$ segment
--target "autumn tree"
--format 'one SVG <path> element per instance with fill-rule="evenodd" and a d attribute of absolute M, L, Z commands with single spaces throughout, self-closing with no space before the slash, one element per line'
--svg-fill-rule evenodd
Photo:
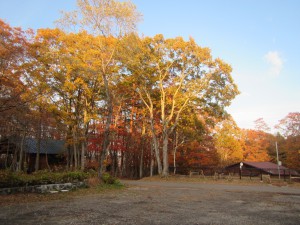
<path fill-rule="evenodd" d="M 7 163 L 9 155 L 6 153 L 6 167 L 9 167 L 13 170 L 21 170 L 23 163 L 23 145 L 25 137 L 29 133 L 31 120 L 30 119 L 30 110 L 28 103 L 35 97 L 33 96 L 29 99 L 24 99 L 24 95 L 27 91 L 28 86 L 24 82 L 23 78 L 24 70 L 23 64 L 27 61 L 28 55 L 28 48 L 32 32 L 31 30 L 24 31 L 20 28 L 12 27 L 0 19 L 0 125 L 0 138 L 8 140 L 13 136 L 18 139 L 18 144 L 20 147 L 20 153 L 17 148 L 13 154 L 13 159 L 11 164 Z"/>
<path fill-rule="evenodd" d="M 16 107 L 20 104 L 23 104 L 20 101 L 20 95 L 26 91 L 26 88 L 21 79 L 23 70 L 22 69 L 22 64 L 26 59 L 26 52 L 28 45 L 27 34 L 19 28 L 11 27 L 7 24 L 4 21 L 0 20 L 0 86 L 1 90 L 0 103 L 0 112 L 3 112 L 12 108 Z"/>
<path fill-rule="evenodd" d="M 177 166 L 185 169 L 195 167 L 215 167 L 219 164 L 219 160 L 212 135 L 211 130 L 212 132 L 213 125 L 210 125 L 209 121 L 207 121 L 211 119 L 205 117 L 205 113 L 200 114 L 200 113 L 191 109 L 187 111 L 189 113 L 184 113 L 181 118 L 175 131 L 172 135 L 172 142 L 173 158 L 174 174 Z M 177 161 L 175 163 L 174 157 Z"/>
<path fill-rule="evenodd" d="M 279 152 L 285 154 L 284 162 L 289 168 L 300 169 L 300 113 L 298 112 L 292 112 L 282 119 L 279 122 L 275 127 L 275 128 L 279 130 L 280 133 L 284 138 L 281 139 L 279 147 Z"/>
<path fill-rule="evenodd" d="M 255 130 L 265 132 L 265 133 L 269 133 L 270 132 L 270 128 L 266 122 L 265 122 L 263 118 L 258 118 L 258 119 L 254 121 L 255 129 Z"/>
<path fill-rule="evenodd" d="M 12 135 L 13 131 L 17 127 L 18 130 L 25 130 L 19 126 L 22 124 L 16 124 L 17 121 L 21 121 L 22 113 L 25 115 L 28 108 L 25 100 L 21 97 L 27 91 L 27 87 L 22 80 L 22 76 L 24 72 L 23 64 L 26 60 L 29 41 L 29 36 L 32 31 L 23 31 L 21 28 L 11 27 L 6 23 L 0 19 L 0 124 L 1 122 L 0 131 L 0 136 L 5 136 Z"/>
<path fill-rule="evenodd" d="M 105 171 L 104 161 L 110 145 L 110 127 L 112 123 L 113 111 L 113 99 L 112 88 L 113 84 L 112 77 L 116 74 L 112 72 L 115 64 L 115 57 L 117 50 L 118 42 L 112 45 L 107 45 L 106 39 L 121 38 L 124 34 L 135 31 L 137 22 L 139 21 L 141 16 L 137 11 L 135 5 L 129 1 L 125 2 L 120 2 L 113 0 L 77 0 L 78 10 L 71 12 L 66 12 L 58 23 L 65 28 L 75 28 L 75 31 L 84 30 L 95 35 L 104 37 L 103 41 L 99 40 L 97 47 L 93 48 L 93 50 L 98 52 L 99 69 L 95 76 L 101 77 L 104 85 L 106 107 L 107 109 L 106 122 L 102 147 L 102 153 L 100 163 L 99 175 Z"/>
<path fill-rule="evenodd" d="M 243 160 L 243 143 L 242 134 L 240 130 L 236 124 L 233 120 L 234 119 L 227 119 L 217 124 L 216 129 L 215 140 L 215 144 L 220 160 L 221 166 L 225 166 L 231 163 L 235 163 Z"/>
<path fill-rule="evenodd" d="M 287 116 L 280 120 L 278 124 L 274 127 L 279 130 L 279 131 L 284 137 L 299 136 L 300 134 L 300 113 L 298 112 L 292 112 L 294 113 L 289 113 Z"/>
<path fill-rule="evenodd" d="M 268 135 L 267 133 L 261 131 L 251 130 L 242 130 L 243 134 L 244 143 L 245 143 L 243 152 L 244 160 L 249 161 L 260 162 L 265 161 L 269 161 L 270 159 L 268 152 L 269 152 L 270 144 L 271 144 L 269 140 Z"/>
<path fill-rule="evenodd" d="M 209 49 L 198 46 L 193 39 L 186 41 L 179 37 L 174 39 L 165 39 L 161 34 L 154 37 L 141 39 L 136 38 L 134 43 L 135 47 L 131 45 L 128 50 L 132 55 L 132 60 L 127 65 L 128 70 L 137 77 L 136 80 L 137 85 L 135 89 L 148 110 L 148 115 L 152 133 L 159 173 L 164 176 L 168 175 L 169 164 L 168 159 L 168 151 L 169 138 L 176 127 L 181 116 L 188 106 L 213 109 L 214 107 L 215 112 L 221 112 L 224 107 L 229 105 L 231 101 L 238 92 L 237 88 L 230 75 L 231 67 L 219 59 L 212 60 Z M 162 131 L 162 145 L 163 167 L 161 167 L 159 146 L 158 142 L 159 138 L 155 122 L 157 122 Z M 159 115 L 159 121 L 154 121 L 155 115 Z"/>
<path fill-rule="evenodd" d="M 287 167 L 294 169 L 300 170 L 300 137 L 299 135 L 297 136 L 292 136 L 288 138 L 285 140 L 284 149 L 286 153 L 286 163 Z M 281 150 L 282 152 L 282 149 Z"/>
<path fill-rule="evenodd" d="M 73 33 L 67 34 L 58 29 L 47 29 L 39 31 L 32 46 L 32 51 L 33 60 L 29 63 L 28 70 L 28 82 L 32 85 L 31 91 L 36 92 L 43 91 L 43 103 L 48 104 L 44 108 L 54 114 L 58 122 L 63 120 L 65 126 L 64 130 L 66 135 L 65 136 L 70 146 L 73 150 L 70 155 L 70 166 L 74 166 L 74 168 L 79 168 L 84 169 L 85 157 L 90 126 L 90 122 L 97 119 L 99 115 L 98 110 L 100 106 L 103 94 L 103 83 L 101 77 L 97 76 L 100 65 L 98 58 L 99 52 L 94 50 L 99 41 L 99 39 L 107 39 L 101 36 L 96 37 L 85 32 L 75 34 Z M 100 40 L 108 45 L 115 43 L 113 39 L 109 39 L 106 41 Z"/>

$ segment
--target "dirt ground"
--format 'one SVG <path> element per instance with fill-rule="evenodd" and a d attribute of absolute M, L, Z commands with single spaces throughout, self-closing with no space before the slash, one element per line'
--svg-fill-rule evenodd
<path fill-rule="evenodd" d="M 126 189 L 97 194 L 93 194 L 43 202 L 34 202 L 20 203 L 16 202 L 13 204 L 1 206 L 0 215 L 0 224 L 9 225 L 26 224 L 39 224 L 48 225 L 52 224 L 65 225 L 75 224 L 86 225 L 95 224 L 100 225 L 147 224 L 179 224 L 187 224 L 191 225 L 202 224 L 234 224 L 257 225 L 264 224 L 268 225 L 295 224 L 300 224 L 300 190 L 299 186 L 293 187 L 288 186 L 260 185 L 252 185 L 192 182 L 185 182 L 148 180 L 142 180 L 138 181 L 122 181 L 127 187 Z"/>

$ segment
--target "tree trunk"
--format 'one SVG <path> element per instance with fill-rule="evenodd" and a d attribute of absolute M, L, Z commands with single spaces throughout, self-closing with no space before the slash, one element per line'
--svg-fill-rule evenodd
<path fill-rule="evenodd" d="M 23 160 L 23 154 L 24 150 L 23 152 L 24 145 L 25 135 L 25 131 L 22 136 L 22 138 L 20 146 L 19 161 L 18 167 L 18 171 L 21 171 L 22 170 Z"/>
<path fill-rule="evenodd" d="M 163 136 L 163 168 L 162 175 L 163 177 L 167 177 L 169 174 L 169 169 L 168 152 L 168 135 L 166 132 Z"/>
<path fill-rule="evenodd" d="M 142 146 L 140 158 L 140 162 L 139 173 L 140 180 L 143 176 L 143 164 L 144 150 L 144 146 Z"/>
<path fill-rule="evenodd" d="M 152 137 L 154 149 L 157 162 L 158 171 L 159 175 L 162 175 L 162 167 L 160 157 L 159 146 L 158 139 L 157 139 L 155 131 L 153 118 L 150 119 L 151 127 Z"/>
<path fill-rule="evenodd" d="M 144 122 L 142 126 L 141 142 L 141 151 L 140 160 L 139 173 L 139 177 L 142 178 L 143 176 L 143 165 L 144 151 L 146 139 L 145 137 L 146 131 L 146 127 Z"/>
<path fill-rule="evenodd" d="M 154 157 L 153 150 L 153 145 L 151 145 L 151 156 L 150 171 L 150 177 L 154 176 L 153 175 L 154 160 L 154 159 L 153 155 Z"/>
<path fill-rule="evenodd" d="M 38 130 L 37 141 L 37 145 L 36 147 L 37 149 L 35 163 L 35 171 L 38 171 L 39 170 L 40 158 L 41 142 L 41 138 L 42 134 L 41 129 L 41 122 L 42 124 L 41 118 L 39 119 Z M 40 112 L 41 114 L 41 110 L 40 108 Z"/>
<path fill-rule="evenodd" d="M 173 173 L 175 176 L 176 172 L 176 149 L 175 147 L 173 154 Z"/>
<path fill-rule="evenodd" d="M 69 145 L 69 149 L 70 153 L 69 158 L 70 164 L 69 165 L 69 169 L 73 170 L 74 160 L 74 148 L 72 151 L 72 147 L 73 146 Z"/>
<path fill-rule="evenodd" d="M 6 154 L 5 165 L 5 169 L 9 168 L 8 167 L 8 158 L 10 154 L 9 153 L 10 143 L 8 139 L 7 151 Z"/>
<path fill-rule="evenodd" d="M 48 155 L 46 151 L 46 164 L 49 171 L 51 170 L 48 160 Z"/>
<path fill-rule="evenodd" d="M 107 152 L 109 148 L 110 140 L 110 128 L 112 121 L 113 107 L 111 95 L 109 87 L 108 80 L 104 72 L 103 77 L 103 78 L 106 94 L 106 98 L 107 102 L 108 112 L 105 129 L 103 142 L 102 146 L 102 150 L 100 160 L 100 166 L 98 176 L 101 177 L 104 172 L 105 174 L 106 170 L 106 165 L 104 165 L 104 163 L 106 159 Z"/>
<path fill-rule="evenodd" d="M 173 148 L 173 166 L 174 168 L 173 173 L 175 176 L 176 172 L 176 157 L 177 149 L 178 149 L 180 145 L 184 143 L 184 137 L 181 143 L 179 145 L 178 142 L 178 134 L 176 129 L 174 133 Z"/>
<path fill-rule="evenodd" d="M 77 138 L 75 132 L 75 130 L 73 130 L 73 152 L 74 162 L 74 166 L 73 166 L 76 171 L 78 163 L 77 158 L 78 160 L 77 155 L 77 151 L 78 153 L 77 148 Z"/>
<path fill-rule="evenodd" d="M 70 143 L 69 145 L 69 140 L 72 139 L 72 128 L 70 125 L 68 128 L 67 139 L 66 137 L 67 141 L 67 152 L 68 150 L 67 159 L 67 170 L 71 170 L 70 169 L 72 166 L 73 152 L 71 148 L 72 148 L 71 145 Z"/>
<path fill-rule="evenodd" d="M 10 166 L 10 168 L 12 171 L 16 171 L 17 169 L 17 152 L 18 154 L 17 149 L 16 147 L 13 155 L 13 157 L 12 162 Z"/>
<path fill-rule="evenodd" d="M 86 140 L 82 141 L 81 146 L 81 170 L 83 171 L 85 167 L 85 155 L 86 145 L 86 141 L 84 141 Z"/>

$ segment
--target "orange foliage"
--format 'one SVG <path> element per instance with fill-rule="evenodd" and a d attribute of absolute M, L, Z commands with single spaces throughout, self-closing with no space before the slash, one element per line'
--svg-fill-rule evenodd
<path fill-rule="evenodd" d="M 294 169 L 300 170 L 300 136 L 296 136 L 294 137 L 290 137 L 285 140 L 285 145 L 284 145 L 286 153 L 286 163 L 287 167 Z"/>
<path fill-rule="evenodd" d="M 214 166 L 218 165 L 219 159 L 218 161 L 218 156 L 216 150 L 213 145 L 210 138 L 208 136 L 205 141 L 201 143 L 195 140 L 190 142 L 185 145 L 177 152 L 176 157 L 176 164 L 180 167 L 207 167 Z M 169 159 L 170 165 L 173 165 L 171 161 L 172 157 L 170 155 Z"/>
<path fill-rule="evenodd" d="M 247 161 L 253 161 L 257 162 L 264 161 L 269 161 L 270 159 L 269 155 L 268 154 L 268 149 L 270 146 L 270 144 L 268 140 L 268 134 L 264 132 L 260 131 L 250 130 L 244 130 L 244 138 L 245 142 L 244 151 L 244 160 Z"/>

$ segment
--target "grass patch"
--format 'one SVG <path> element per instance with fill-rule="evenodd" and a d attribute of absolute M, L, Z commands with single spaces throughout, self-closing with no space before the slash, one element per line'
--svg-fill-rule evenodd
<path fill-rule="evenodd" d="M 203 183 L 218 184 L 239 185 L 257 185 L 259 186 L 264 185 L 287 186 L 300 187 L 300 183 L 294 182 L 284 181 L 283 179 L 279 181 L 277 179 L 271 178 L 271 183 L 263 182 L 260 179 L 260 177 L 252 177 L 251 179 L 248 177 L 243 177 L 240 181 L 239 177 L 235 176 L 236 177 L 230 176 L 231 177 L 226 176 L 222 177 L 224 178 L 216 179 L 212 176 L 207 176 L 203 177 L 199 176 L 194 176 L 190 177 L 185 175 L 171 175 L 167 177 L 154 176 L 152 177 L 146 177 L 141 180 L 145 181 L 149 181 L 168 182 L 197 183 Z"/>
<path fill-rule="evenodd" d="M 97 191 L 101 191 L 99 192 L 103 191 L 116 190 L 120 190 L 125 188 L 125 186 L 119 182 L 115 182 L 117 183 L 111 184 L 103 183 L 98 185 L 95 187 Z"/>

